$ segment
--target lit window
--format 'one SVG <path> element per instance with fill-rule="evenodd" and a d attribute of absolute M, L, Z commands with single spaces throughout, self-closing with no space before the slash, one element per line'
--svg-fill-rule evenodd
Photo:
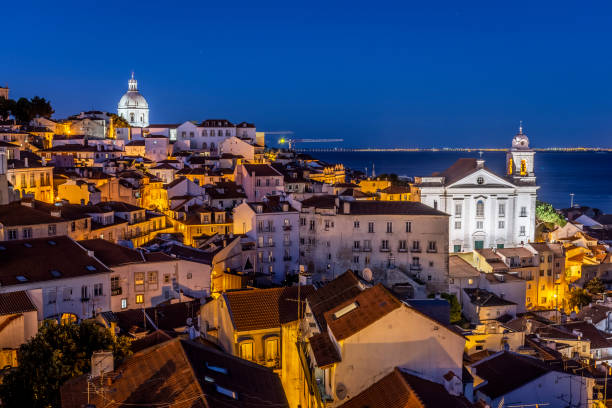
<path fill-rule="evenodd" d="M 143 304 L 144 302 L 144 295 L 142 294 L 137 294 L 135 300 L 136 304 Z"/>

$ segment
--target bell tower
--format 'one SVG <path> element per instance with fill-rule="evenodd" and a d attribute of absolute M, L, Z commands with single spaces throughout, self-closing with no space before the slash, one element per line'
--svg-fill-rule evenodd
<path fill-rule="evenodd" d="M 532 150 L 529 146 L 529 140 L 527 136 L 523 131 L 522 120 L 519 126 L 519 132 L 513 137 L 511 149 L 506 154 L 506 168 L 507 176 L 515 181 L 519 181 L 523 183 L 535 183 L 534 162 L 535 151 Z"/>

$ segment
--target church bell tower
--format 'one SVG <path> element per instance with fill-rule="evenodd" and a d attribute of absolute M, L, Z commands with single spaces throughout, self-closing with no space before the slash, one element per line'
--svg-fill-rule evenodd
<path fill-rule="evenodd" d="M 506 154 L 506 170 L 507 176 L 516 181 L 519 181 L 525 183 L 535 183 L 534 162 L 535 151 L 532 150 L 529 146 L 529 140 L 526 134 L 523 133 L 522 121 L 520 124 L 518 133 L 513 137 L 511 149 Z"/>

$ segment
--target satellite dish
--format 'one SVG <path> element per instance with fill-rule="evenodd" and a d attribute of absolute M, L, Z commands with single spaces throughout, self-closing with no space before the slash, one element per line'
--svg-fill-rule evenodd
<path fill-rule="evenodd" d="M 371 282 L 373 278 L 373 274 L 370 268 L 364 268 L 361 274 L 363 279 L 369 282 Z"/>
<path fill-rule="evenodd" d="M 347 390 L 346 386 L 342 383 L 338 383 L 336 386 L 336 398 L 337 396 L 338 400 L 342 400 L 346 398 L 347 394 Z"/>

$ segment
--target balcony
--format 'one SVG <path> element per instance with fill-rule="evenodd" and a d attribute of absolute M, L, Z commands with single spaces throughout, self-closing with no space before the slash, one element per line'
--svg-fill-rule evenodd
<path fill-rule="evenodd" d="M 372 248 L 370 247 L 366 247 L 362 248 L 362 251 L 365 252 L 371 252 L 372 250 Z"/>
<path fill-rule="evenodd" d="M 269 226 L 267 227 L 258 227 L 257 230 L 258 233 L 269 233 L 274 232 L 276 231 L 275 227 L 271 227 Z"/>
<path fill-rule="evenodd" d="M 269 242 L 264 246 L 269 247 L 274 247 L 275 245 L 275 243 L 273 242 Z"/>
<path fill-rule="evenodd" d="M 354 252 L 361 252 L 361 248 L 359 247 L 353 247 L 352 250 Z"/>
<path fill-rule="evenodd" d="M 411 252 L 416 253 L 421 253 L 421 249 L 419 248 L 415 248 L 413 247 L 411 251 Z"/>
<path fill-rule="evenodd" d="M 81 302 L 88 302 L 90 299 L 90 297 L 88 296 L 84 297 L 81 297 Z"/>
<path fill-rule="evenodd" d="M 386 247 L 380 247 L 380 252 L 390 252 L 390 248 Z"/>
<path fill-rule="evenodd" d="M 402 253 L 406 253 L 408 252 L 407 248 L 400 248 L 399 247 L 398 252 Z"/>
<path fill-rule="evenodd" d="M 437 253 L 437 249 L 430 249 L 432 248 L 426 250 L 428 251 L 425 252 L 430 253 Z"/>
<path fill-rule="evenodd" d="M 283 246 L 286 246 L 287 247 L 292 245 L 292 241 L 283 241 Z"/>
<path fill-rule="evenodd" d="M 117 287 L 119 288 L 115 288 L 111 289 L 111 296 L 115 296 L 122 295 L 122 287 Z"/>

